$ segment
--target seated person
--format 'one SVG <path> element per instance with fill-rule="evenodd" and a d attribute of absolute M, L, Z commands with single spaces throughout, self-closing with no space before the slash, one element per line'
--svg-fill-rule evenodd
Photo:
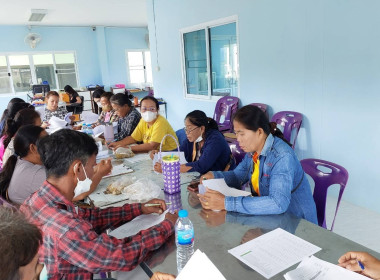
<path fill-rule="evenodd" d="M 8 144 L 4 145 L 4 141 L 7 137 L 5 133 L 5 129 L 6 123 L 9 119 L 13 120 L 16 114 L 21 110 L 27 108 L 31 107 L 35 108 L 31 104 L 24 102 L 15 102 L 6 110 L 8 110 L 6 118 L 4 122 L 4 128 L 1 133 L 0 136 L 0 171 L 3 165 L 3 156 Z"/>
<path fill-rule="evenodd" d="M 43 238 L 43 244 L 40 250 L 40 259 L 44 260 L 49 280 L 67 279 L 92 279 L 94 273 L 109 271 L 129 271 L 139 265 L 148 253 L 160 247 L 174 232 L 174 225 L 178 215 L 168 213 L 164 221 L 146 230 L 142 230 L 138 234 L 122 239 L 118 239 L 108 235 L 105 231 L 111 227 L 116 227 L 142 214 L 161 213 L 167 209 L 164 200 L 154 199 L 147 203 L 156 203 L 160 206 L 148 206 L 144 203 L 127 204 L 121 207 L 100 208 L 87 209 L 73 206 L 72 199 L 88 189 L 94 172 L 93 168 L 96 163 L 97 146 L 93 138 L 86 134 L 72 130 L 62 129 L 39 140 L 37 144 L 41 159 L 46 169 L 47 179 L 39 190 L 26 200 L 19 210 L 29 215 L 30 221 L 39 226 L 44 233 Z"/>
<path fill-rule="evenodd" d="M 66 85 L 64 88 L 64 90 L 69 96 L 70 101 L 70 105 L 79 105 L 83 102 L 82 101 L 79 95 L 70 85 Z"/>
<path fill-rule="evenodd" d="M 59 99 L 59 94 L 55 91 L 49 91 L 45 98 L 46 107 L 45 108 L 43 121 L 44 123 L 48 123 L 50 119 L 54 116 L 63 120 L 68 112 L 65 107 L 58 107 Z M 70 116 L 70 120 L 72 121 L 76 118 L 74 116 Z M 47 126 L 46 124 L 45 127 Z"/>
<path fill-rule="evenodd" d="M 92 94 L 93 102 L 94 112 L 97 114 L 101 113 L 101 111 L 102 111 L 100 102 L 101 96 L 105 91 L 101 88 L 97 88 Z"/>
<path fill-rule="evenodd" d="M 348 252 L 340 257 L 338 261 L 340 266 L 352 271 L 357 272 L 368 277 L 372 279 L 380 279 L 380 261 L 368 253 L 366 252 Z"/>
<path fill-rule="evenodd" d="M 8 119 L 6 126 L 5 133 L 6 136 L 4 140 L 4 145 L 6 149 L 4 153 L 2 161 L 3 161 L 3 166 L 5 165 L 9 157 L 14 154 L 14 137 L 17 132 L 19 128 L 25 125 L 32 124 L 37 126 L 41 126 L 42 122 L 39 113 L 33 108 L 28 108 L 20 110 L 15 116 L 14 120 Z"/>
<path fill-rule="evenodd" d="M 0 264 L 1 280 L 33 280 L 38 279 L 43 265 L 38 264 L 38 252 L 39 248 L 42 243 L 42 235 L 38 227 L 28 222 L 22 214 L 5 207 L 0 207 Z"/>
<path fill-rule="evenodd" d="M 188 163 L 181 165 L 180 172 L 190 172 L 195 171 L 204 174 L 210 171 L 225 171 L 235 169 L 235 162 L 232 156 L 231 151 L 223 135 L 219 132 L 217 123 L 212 119 L 207 117 L 203 111 L 195 110 L 188 114 L 185 119 L 185 130 L 187 138 L 180 146 L 180 150 L 184 151 L 185 157 Z M 154 169 L 158 172 L 162 172 L 160 163 L 156 163 Z"/>
<path fill-rule="evenodd" d="M 141 152 L 147 152 L 159 149 L 161 141 L 166 134 L 171 134 L 178 141 L 176 134 L 166 119 L 158 114 L 159 106 L 158 100 L 151 96 L 146 96 L 140 101 L 142 119 L 141 119 L 133 133 L 120 141 L 111 143 L 108 147 L 114 149 L 119 147 L 126 146 L 139 142 L 143 142 L 143 144 L 131 146 L 132 151 L 136 153 Z M 163 144 L 162 149 L 164 151 L 171 151 L 177 148 L 175 141 L 170 137 L 166 137 Z"/>
<path fill-rule="evenodd" d="M 119 141 L 129 136 L 130 136 L 137 126 L 141 118 L 141 114 L 133 107 L 131 102 L 127 95 L 121 93 L 111 96 L 110 100 L 112 107 L 118 117 L 118 130 L 115 141 Z"/>
<path fill-rule="evenodd" d="M 9 116 L 9 113 L 13 104 L 18 103 L 25 103 L 25 101 L 23 99 L 19 98 L 12 98 L 9 102 L 6 109 L 4 111 L 2 116 L 0 120 L 0 133 L 1 135 L 5 126 L 5 123 Z"/>
<path fill-rule="evenodd" d="M 46 172 L 45 168 L 42 164 L 40 156 L 37 150 L 36 142 L 41 138 L 47 136 L 46 131 L 40 127 L 32 125 L 25 125 L 17 131 L 14 141 L 14 153 L 8 160 L 0 174 L 0 194 L 7 200 L 16 205 L 22 204 L 27 198 L 38 190 L 46 179 Z M 94 191 L 101 180 L 103 176 L 107 175 L 111 171 L 112 167 L 110 160 L 102 160 L 95 168 L 95 173 L 93 177 L 91 186 L 89 191 L 73 199 L 73 201 L 81 200 Z"/>
<path fill-rule="evenodd" d="M 116 113 L 116 111 L 112 108 L 110 100 L 114 93 L 110 92 L 106 92 L 101 95 L 100 100 L 102 111 L 97 122 L 93 124 L 93 127 L 97 126 L 101 124 L 117 122 L 119 118 L 119 117 Z"/>
<path fill-rule="evenodd" d="M 233 119 L 234 128 L 240 147 L 247 153 L 242 162 L 232 171 L 214 171 L 206 173 L 200 179 L 223 178 L 230 187 L 239 188 L 248 181 L 253 197 L 226 197 L 217 191 L 209 190 L 203 195 L 199 195 L 202 205 L 205 209 L 233 211 L 248 214 L 259 215 L 280 214 L 287 211 L 296 216 L 317 224 L 316 206 L 311 191 L 310 186 L 299 161 L 290 145 L 283 137 L 281 132 L 274 123 L 270 124 L 266 115 L 257 107 L 250 104 L 239 109 Z"/>

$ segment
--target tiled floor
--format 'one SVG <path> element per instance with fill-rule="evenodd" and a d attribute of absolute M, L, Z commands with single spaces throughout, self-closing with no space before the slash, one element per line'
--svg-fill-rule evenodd
<path fill-rule="evenodd" d="M 338 211 L 333 231 L 338 234 L 358 243 L 378 252 L 380 252 L 380 240 L 379 236 L 380 228 L 380 214 L 378 213 L 350 203 L 342 200 Z M 327 204 L 327 220 L 328 228 L 330 227 L 336 207 L 336 198 L 332 197 L 328 197 Z"/>

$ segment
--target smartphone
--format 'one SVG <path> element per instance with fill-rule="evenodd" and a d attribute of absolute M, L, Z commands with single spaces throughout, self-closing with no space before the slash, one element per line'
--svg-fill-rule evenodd
<path fill-rule="evenodd" d="M 194 191 L 194 192 L 198 191 L 198 185 L 200 184 L 200 180 L 198 179 L 194 180 L 193 179 L 189 185 L 188 185 L 187 189 L 190 191 Z"/>

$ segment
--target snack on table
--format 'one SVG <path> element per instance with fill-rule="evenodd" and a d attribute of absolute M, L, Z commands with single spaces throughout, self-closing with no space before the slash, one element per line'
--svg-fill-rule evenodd
<path fill-rule="evenodd" d="M 114 155 L 116 159 L 129 158 L 134 156 L 134 154 L 131 149 L 129 146 L 129 148 L 119 147 L 114 151 Z"/>
<path fill-rule="evenodd" d="M 103 192 L 106 194 L 120 195 L 125 187 L 130 185 L 134 183 L 137 180 L 136 177 L 124 176 L 122 177 L 108 185 L 107 189 Z"/>

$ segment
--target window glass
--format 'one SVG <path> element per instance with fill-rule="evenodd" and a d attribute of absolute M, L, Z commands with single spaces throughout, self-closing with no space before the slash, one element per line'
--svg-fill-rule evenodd
<path fill-rule="evenodd" d="M 57 75 L 59 88 L 62 89 L 65 85 L 69 85 L 73 87 L 73 88 L 77 88 L 78 86 L 76 71 L 75 62 L 75 57 L 73 53 L 65 53 L 63 54 L 55 54 L 54 56 L 56 64 Z"/>
<path fill-rule="evenodd" d="M 208 95 L 208 82 L 207 63 L 206 46 L 205 29 L 191 32 L 183 34 L 184 48 L 185 60 L 186 82 L 186 89 L 188 94 Z"/>
<path fill-rule="evenodd" d="M 10 55 L 9 58 L 9 62 L 11 69 L 11 73 L 13 80 L 13 87 L 14 85 L 15 92 L 26 92 L 30 90 L 30 86 L 32 83 L 32 79 L 30 66 L 29 59 L 28 55 Z"/>
<path fill-rule="evenodd" d="M 128 65 L 129 79 L 130 83 L 135 85 L 141 88 L 141 87 L 152 84 L 152 76 L 151 59 L 149 51 L 128 51 L 127 54 Z"/>
<path fill-rule="evenodd" d="M 210 38 L 210 47 L 211 67 L 211 71 L 213 76 L 212 85 L 212 95 L 219 96 L 237 95 L 237 51 L 236 28 L 236 23 L 227 24 L 209 28 Z"/>
<path fill-rule="evenodd" d="M 151 59 L 151 55 L 149 51 L 148 51 L 144 53 L 145 55 L 145 62 L 146 78 L 146 82 L 150 85 L 152 85 L 152 70 Z"/>
<path fill-rule="evenodd" d="M 53 55 L 51 54 L 40 54 L 38 55 L 33 55 L 33 60 L 35 68 L 37 81 L 38 84 L 46 80 L 49 84 L 51 89 L 57 89 L 54 67 L 53 59 Z"/>
<path fill-rule="evenodd" d="M 4 56 L 0 56 L 0 94 L 3 93 L 11 93 L 12 91 L 10 80 L 10 76 L 8 75 L 8 71 L 6 57 Z"/>

